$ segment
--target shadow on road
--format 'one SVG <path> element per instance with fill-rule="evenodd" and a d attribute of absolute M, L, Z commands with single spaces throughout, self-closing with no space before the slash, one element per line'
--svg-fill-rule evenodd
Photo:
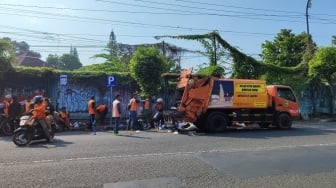
<path fill-rule="evenodd" d="M 224 137 L 246 138 L 265 139 L 279 137 L 285 137 L 304 136 L 323 135 L 336 134 L 336 129 L 334 130 L 327 129 L 321 128 L 307 127 L 303 127 L 297 126 L 299 127 L 294 127 L 291 129 L 286 130 L 273 128 L 264 129 L 260 128 L 256 128 L 250 129 L 252 128 L 244 129 L 236 129 L 226 130 L 225 132 L 219 133 L 198 133 L 197 136 L 203 136 Z"/>
<path fill-rule="evenodd" d="M 68 142 L 61 139 L 57 139 L 59 138 L 55 139 L 52 143 L 46 141 L 42 139 L 43 140 L 36 140 L 32 141 L 32 143 L 27 147 L 39 148 L 43 148 L 50 149 L 58 147 L 65 147 L 71 144 L 73 144 L 73 142 Z"/>

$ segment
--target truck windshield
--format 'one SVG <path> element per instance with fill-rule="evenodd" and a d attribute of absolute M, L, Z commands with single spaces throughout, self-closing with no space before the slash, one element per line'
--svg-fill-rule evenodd
<path fill-rule="evenodd" d="M 296 99 L 294 94 L 291 89 L 287 88 L 280 88 L 280 86 L 277 90 L 278 96 L 287 100 L 289 100 L 295 102 L 296 102 Z"/>

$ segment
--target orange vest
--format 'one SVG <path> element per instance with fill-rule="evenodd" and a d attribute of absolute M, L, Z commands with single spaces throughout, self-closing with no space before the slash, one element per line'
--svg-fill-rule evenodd
<path fill-rule="evenodd" d="M 135 97 L 134 99 L 133 97 L 130 101 L 130 106 L 131 104 L 130 111 L 137 111 L 138 106 L 137 105 Z"/>
<path fill-rule="evenodd" d="M 45 105 L 43 104 L 36 104 L 34 107 L 33 113 L 33 117 L 37 119 L 45 119 L 46 117 Z"/>
<path fill-rule="evenodd" d="M 95 100 L 91 99 L 90 99 L 88 103 L 88 113 L 91 115 L 96 114 L 95 107 L 93 104 L 95 103 Z"/>
<path fill-rule="evenodd" d="M 121 114 L 118 109 L 118 104 L 120 104 L 120 101 L 118 100 L 114 100 L 112 106 L 112 117 L 121 117 Z"/>

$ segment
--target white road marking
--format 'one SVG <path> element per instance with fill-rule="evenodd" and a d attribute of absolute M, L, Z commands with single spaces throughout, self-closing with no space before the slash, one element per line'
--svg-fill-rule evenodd
<path fill-rule="evenodd" d="M 281 149 L 288 149 L 300 147 L 319 147 L 332 146 L 336 146 L 336 143 L 326 143 L 324 144 L 316 144 L 298 145 L 294 146 L 290 145 L 286 146 L 273 146 L 267 147 L 245 148 L 234 149 L 216 150 L 205 150 L 201 151 L 179 152 L 175 152 L 157 153 L 141 154 L 119 155 L 105 156 L 89 157 L 85 157 L 62 159 L 54 159 L 56 160 L 51 159 L 45 160 L 25 161 L 21 162 L 6 162 L 0 163 L 0 166 L 15 165 L 25 164 L 50 163 L 54 163 L 72 161 L 77 161 L 96 160 L 100 160 L 118 158 L 127 158 L 148 157 L 168 156 L 179 155 L 193 155 L 203 153 L 228 153 L 232 152 L 253 151 L 267 151 Z"/>

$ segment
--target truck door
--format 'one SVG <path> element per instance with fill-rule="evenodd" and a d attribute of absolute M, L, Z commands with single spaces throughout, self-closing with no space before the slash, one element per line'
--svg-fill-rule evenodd
<path fill-rule="evenodd" d="M 294 118 L 298 118 L 299 116 L 299 104 L 297 99 L 293 91 L 288 87 L 284 87 L 278 86 L 276 92 L 277 90 L 277 96 L 275 102 L 276 106 L 276 110 L 279 112 L 287 112 Z"/>

